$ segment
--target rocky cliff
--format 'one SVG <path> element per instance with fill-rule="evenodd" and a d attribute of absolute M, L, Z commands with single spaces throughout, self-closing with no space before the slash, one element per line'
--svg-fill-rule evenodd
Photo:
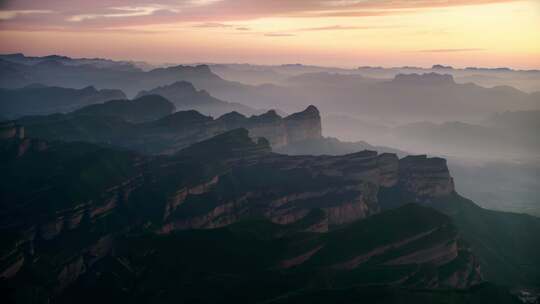
<path fill-rule="evenodd" d="M 428 200 L 434 198 L 448 195 L 455 191 L 454 183 L 448 169 L 446 160 L 441 158 L 429 158 L 425 155 L 407 156 L 399 161 L 399 186 L 402 191 L 409 193 L 414 197 L 416 201 Z"/>
<path fill-rule="evenodd" d="M 364 151 L 342 156 L 288 156 L 270 153 L 258 154 L 255 161 L 228 162 L 233 169 L 221 177 L 215 188 L 210 188 L 200 197 L 184 197 L 177 210 L 168 218 L 164 230 L 221 227 L 233 223 L 244 215 L 262 215 L 276 223 L 287 224 L 300 220 L 315 208 L 323 210 L 325 214 L 325 226 L 322 230 L 366 217 L 380 211 L 379 200 L 380 194 L 393 191 L 408 201 L 428 204 L 434 199 L 451 195 L 455 190 L 444 159 L 421 156 L 407 157 L 401 160 L 394 154 L 379 154 L 373 151 Z M 228 190 L 226 185 L 233 181 L 244 186 L 235 190 L 237 197 L 226 200 L 207 200 L 204 209 L 196 207 L 199 201 L 205 198 L 226 197 Z M 267 177 L 263 181 L 257 177 L 261 174 Z M 289 187 L 290 183 L 296 185 L 293 191 Z"/>
<path fill-rule="evenodd" d="M 292 143 L 299 142 L 311 139 L 318 139 L 322 138 L 322 132 L 321 119 L 319 111 L 315 106 L 311 105 L 302 112 L 296 113 L 289 116 L 284 119 L 286 127 L 287 133 L 287 139 L 288 143 Z"/>

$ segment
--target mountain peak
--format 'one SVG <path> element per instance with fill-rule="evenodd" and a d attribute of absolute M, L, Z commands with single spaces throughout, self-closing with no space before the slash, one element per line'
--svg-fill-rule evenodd
<path fill-rule="evenodd" d="M 285 119 L 289 120 L 291 119 L 310 118 L 316 119 L 320 120 L 320 113 L 318 109 L 318 108 L 313 105 L 309 105 L 306 109 L 300 112 L 294 113 L 286 117 Z"/>
<path fill-rule="evenodd" d="M 246 119 L 247 117 L 235 111 L 233 111 L 228 113 L 227 113 L 219 117 L 218 120 L 225 121 L 240 121 Z"/>

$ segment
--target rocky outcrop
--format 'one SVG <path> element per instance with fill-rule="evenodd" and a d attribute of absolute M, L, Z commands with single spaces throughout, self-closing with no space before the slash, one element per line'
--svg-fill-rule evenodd
<path fill-rule="evenodd" d="M 447 165 L 446 160 L 441 158 L 428 158 L 423 154 L 418 156 L 407 156 L 399 161 L 399 187 L 402 191 L 411 195 L 416 202 L 426 201 L 438 197 L 449 195 L 455 191 L 453 179 L 450 175 Z"/>
<path fill-rule="evenodd" d="M 250 135 L 256 138 L 259 137 L 263 137 L 269 140 L 272 146 L 275 147 L 286 145 L 288 141 L 287 131 L 285 123 L 281 117 L 273 110 L 261 115 L 255 116 L 250 117 L 247 122 L 246 128 L 250 131 Z"/>

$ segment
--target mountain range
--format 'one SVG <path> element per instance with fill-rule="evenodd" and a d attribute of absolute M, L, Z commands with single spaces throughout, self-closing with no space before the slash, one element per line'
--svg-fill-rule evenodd
<path fill-rule="evenodd" d="M 328 68 L 296 64 L 279 66 L 223 65 L 169 66 L 152 68 L 142 63 L 58 56 L 28 57 L 21 54 L 0 55 L 0 226 L 0 290 L 4 303 L 315 303 L 536 303 L 540 294 L 540 218 L 530 215 L 484 209 L 461 194 L 496 193 L 507 178 L 519 185 L 534 179 L 535 169 L 523 162 L 531 176 L 514 171 L 514 165 L 478 170 L 461 159 L 432 156 L 435 147 L 450 156 L 455 150 L 477 153 L 480 160 L 504 159 L 509 151 L 523 160 L 526 150 L 534 160 L 537 140 L 530 135 L 538 128 L 538 95 L 503 86 L 485 87 L 457 80 L 464 77 L 499 77 L 503 82 L 523 74 L 536 75 L 537 71 L 458 69 L 437 64 L 430 69 L 410 67 L 388 69 L 364 67 L 357 69 Z M 369 135 L 378 145 L 327 137 L 336 133 L 357 140 Z M 409 143 L 410 151 L 387 147 L 386 143 Z M 509 200 L 520 203 L 519 194 Z"/>
<path fill-rule="evenodd" d="M 456 83 L 451 75 L 444 76 L 446 70 L 417 74 L 411 73 L 397 73 L 392 79 L 368 80 L 355 74 L 342 75 L 339 82 L 320 82 L 320 77 L 310 76 L 300 82 L 287 80 L 279 84 L 273 83 L 250 85 L 224 79 L 213 73 L 209 65 L 187 66 L 173 66 L 145 71 L 137 69 L 127 71 L 93 65 L 68 65 L 53 58 L 33 63 L 22 64 L 4 59 L 0 65 L 0 87 L 17 88 L 33 83 L 40 83 L 51 86 L 60 86 L 76 88 L 93 85 L 99 88 L 111 88 L 120 89 L 129 96 L 134 96 L 142 90 L 148 91 L 161 86 L 167 86 L 179 81 L 189 81 L 199 90 L 204 90 L 217 99 L 239 103 L 255 109 L 266 109 L 269 105 L 291 113 L 312 104 L 316 106 L 326 113 L 339 113 L 364 114 L 366 108 L 371 110 L 367 115 L 384 117 L 409 121 L 429 116 L 438 121 L 468 118 L 476 118 L 497 112 L 539 109 L 540 103 L 537 94 L 529 94 L 507 86 L 483 87 L 470 83 Z M 326 75 L 323 68 L 314 69 Z M 344 83 L 354 84 L 344 87 Z"/>
<path fill-rule="evenodd" d="M 0 89 L 0 115 L 6 119 L 11 119 L 26 115 L 39 115 L 70 112 L 79 108 L 96 103 L 100 103 L 114 99 L 122 99 L 126 98 L 123 92 L 116 90 L 98 90 L 91 86 L 80 89 L 73 89 L 57 87 L 48 87 L 37 84 L 18 89 Z"/>

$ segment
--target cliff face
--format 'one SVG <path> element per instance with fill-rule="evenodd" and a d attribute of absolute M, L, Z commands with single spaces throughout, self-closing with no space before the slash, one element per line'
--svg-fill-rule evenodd
<path fill-rule="evenodd" d="M 241 126 L 246 128 L 250 131 L 250 135 L 255 138 L 259 137 L 263 137 L 269 140 L 273 147 L 277 147 L 285 145 L 288 143 L 287 129 L 284 120 L 273 110 L 266 112 L 266 113 L 248 118 L 245 125 Z"/>
<path fill-rule="evenodd" d="M 315 208 L 323 210 L 326 215 L 325 222 L 326 228 L 346 223 L 367 217 L 380 211 L 379 201 L 379 191 L 395 191 L 409 202 L 428 203 L 434 199 L 454 193 L 454 186 L 444 160 L 422 156 L 408 157 L 398 161 L 397 155 L 385 153 L 380 155 L 373 151 L 365 151 L 342 156 L 288 156 L 269 153 L 258 155 L 257 160 L 246 167 L 242 164 L 240 169 L 230 171 L 222 178 L 216 187 L 207 189 L 206 197 L 225 197 L 228 190 L 225 185 L 234 180 L 242 184 L 244 188 L 236 190 L 238 197 L 206 204 L 206 209 L 197 209 L 196 214 L 191 212 L 199 200 L 193 197 L 184 197 L 177 211 L 168 218 L 165 230 L 200 228 L 214 228 L 228 225 L 238 220 L 244 215 L 262 215 L 278 224 L 289 224 L 300 220 Z M 258 181 L 258 175 L 270 176 L 264 181 Z M 233 169 L 241 165 L 237 162 L 230 162 Z M 271 176 L 281 176 L 274 181 Z M 292 184 L 296 185 L 293 190 L 288 186 Z"/>
<path fill-rule="evenodd" d="M 409 193 L 414 197 L 416 201 L 421 201 L 452 194 L 455 190 L 453 179 L 450 175 L 447 165 L 446 160 L 441 158 L 428 158 L 424 155 L 418 156 L 407 156 L 399 161 L 399 186 L 402 191 Z"/>

